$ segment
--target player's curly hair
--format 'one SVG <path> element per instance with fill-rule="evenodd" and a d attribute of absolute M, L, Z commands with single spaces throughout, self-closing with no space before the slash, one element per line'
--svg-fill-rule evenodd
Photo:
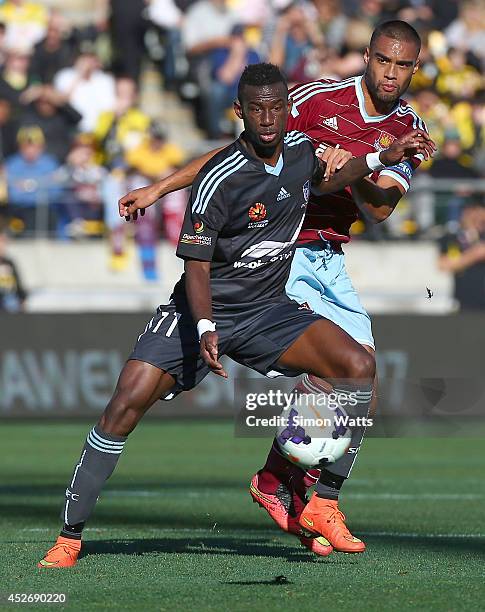
<path fill-rule="evenodd" d="M 238 86 L 238 98 L 241 103 L 242 99 L 245 85 L 256 86 L 270 85 L 276 83 L 283 83 L 287 92 L 288 89 L 287 82 L 285 77 L 278 66 L 270 63 L 259 63 L 247 65 L 241 76 Z"/>
<path fill-rule="evenodd" d="M 400 20 L 390 20 L 378 25 L 373 32 L 371 38 L 369 46 L 371 48 L 380 36 L 384 36 L 401 41 L 412 42 L 417 46 L 418 52 L 421 47 L 421 39 L 417 31 L 407 22 Z"/>

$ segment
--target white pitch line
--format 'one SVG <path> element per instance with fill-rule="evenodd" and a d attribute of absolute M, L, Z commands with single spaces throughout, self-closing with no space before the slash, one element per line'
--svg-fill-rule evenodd
<path fill-rule="evenodd" d="M 442 539 L 480 539 L 485 538 L 485 533 L 468 534 L 464 533 L 428 533 L 406 532 L 380 531 L 359 531 L 359 535 L 371 537 L 380 537 Z M 143 533 L 152 534 L 161 534 L 184 533 L 210 536 L 215 534 L 210 527 L 205 528 L 142 528 Z M 233 535 L 259 536 L 264 537 L 270 536 L 277 537 L 289 535 L 275 529 L 270 530 L 232 529 L 233 528 L 224 530 L 224 535 L 229 537 Z M 123 531 L 118 528 L 86 528 L 83 533 L 109 532 L 111 540 L 129 540 L 133 538 L 124 531 L 119 538 L 115 535 L 117 531 Z M 53 532 L 52 528 L 20 528 L 18 532 Z"/>
<path fill-rule="evenodd" d="M 417 533 L 397 532 L 359 531 L 359 535 L 374 537 L 391 537 L 416 538 L 437 539 L 435 538 L 446 539 L 450 538 L 455 539 L 464 539 L 485 538 L 485 534 L 480 533 L 474 534 L 439 533 L 434 534 L 432 533 Z"/>
<path fill-rule="evenodd" d="M 485 499 L 485 495 L 481 494 L 463 493 L 408 493 L 359 493 L 347 493 L 342 496 L 346 499 L 365 500 L 414 501 L 425 500 L 438 500 L 443 501 L 464 500 L 469 501 Z M 152 491 L 146 490 L 130 490 L 114 489 L 105 491 L 101 496 L 106 497 L 176 497 L 181 496 L 195 498 L 220 496 L 224 497 L 232 495 L 246 493 L 242 490 L 238 491 L 232 490 L 225 490 L 213 491 L 211 488 L 206 491 L 188 491 L 184 490 L 167 488 L 165 489 Z"/>
<path fill-rule="evenodd" d="M 427 493 L 417 494 L 395 493 L 349 493 L 343 496 L 350 499 L 363 499 L 394 500 L 398 501 L 407 500 L 415 501 L 420 500 L 481 500 L 485 498 L 485 495 L 478 494 L 440 493 Z"/>

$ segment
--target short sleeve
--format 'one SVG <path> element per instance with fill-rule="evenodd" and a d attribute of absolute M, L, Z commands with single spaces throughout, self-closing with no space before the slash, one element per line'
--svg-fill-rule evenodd
<path fill-rule="evenodd" d="M 410 187 L 412 178 L 416 167 L 412 161 L 407 160 L 386 168 L 379 173 L 379 176 L 387 176 L 397 181 L 404 189 L 406 193 Z M 417 166 L 421 162 L 417 159 Z"/>
<path fill-rule="evenodd" d="M 287 131 L 296 130 L 304 131 L 320 120 L 320 116 L 332 111 L 333 107 L 328 108 L 327 98 L 332 86 L 337 85 L 337 81 L 326 79 L 315 81 L 298 85 L 289 90 L 289 94 L 293 102 L 291 111 L 288 118 L 287 127 Z"/>
<path fill-rule="evenodd" d="M 201 172 L 194 183 L 187 206 L 176 252 L 177 256 L 184 259 L 196 259 L 211 262 L 219 233 L 225 225 L 228 215 L 223 190 L 220 184 L 214 191 L 211 187 L 211 182 L 207 180 L 208 173 Z"/>
<path fill-rule="evenodd" d="M 322 181 L 324 177 L 326 167 L 326 163 L 317 157 L 312 146 L 313 158 L 313 170 L 311 182 L 312 185 L 315 186 L 319 185 Z"/>

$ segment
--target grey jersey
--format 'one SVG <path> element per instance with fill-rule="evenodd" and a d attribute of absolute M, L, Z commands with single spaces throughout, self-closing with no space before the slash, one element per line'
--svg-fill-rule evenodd
<path fill-rule="evenodd" d="M 312 183 L 319 183 L 322 178 L 322 167 L 307 136 L 297 131 L 286 133 L 282 154 L 275 168 L 268 166 L 251 154 L 239 139 L 213 157 L 198 174 L 192 188 L 177 249 L 177 255 L 182 258 L 210 261 L 212 299 L 214 305 L 239 304 L 271 299 L 283 295 L 298 235 L 304 219 Z M 185 280 L 183 276 L 174 291 L 183 290 Z"/>

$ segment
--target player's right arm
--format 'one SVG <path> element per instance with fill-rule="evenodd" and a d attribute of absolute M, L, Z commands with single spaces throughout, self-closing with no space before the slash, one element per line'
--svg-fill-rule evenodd
<path fill-rule="evenodd" d="M 212 312 L 212 302 L 210 286 L 210 262 L 190 259 L 185 260 L 185 273 L 186 277 L 185 284 L 186 293 L 194 321 L 197 321 L 197 328 L 200 338 L 200 355 L 215 374 L 227 378 L 228 376 L 218 358 L 218 335 L 215 329 L 215 325 L 212 321 L 213 317 Z"/>
<path fill-rule="evenodd" d="M 153 204 L 159 199 L 164 196 L 175 191 L 188 187 L 192 184 L 196 176 L 210 159 L 225 147 L 222 147 L 211 151 L 193 160 L 183 167 L 167 177 L 157 182 L 147 186 L 133 190 L 120 199 L 118 203 L 120 216 L 125 218 L 128 222 L 131 218 L 136 221 L 138 214 L 139 209 L 142 216 L 144 214 L 144 210 Z"/>
<path fill-rule="evenodd" d="M 227 378 L 227 374 L 218 360 L 218 337 L 213 318 L 210 279 L 211 262 L 213 257 L 219 233 L 225 225 L 229 215 L 225 201 L 222 186 L 214 176 L 214 163 L 207 166 L 196 176 L 186 210 L 176 253 L 185 263 L 185 291 L 192 316 L 196 324 L 200 342 L 200 355 L 215 374 Z"/>
<path fill-rule="evenodd" d="M 382 151 L 378 154 L 374 153 L 354 158 L 349 161 L 329 180 L 321 180 L 318 171 L 316 174 L 317 178 L 314 178 L 314 186 L 320 194 L 331 193 L 342 189 L 354 182 L 365 177 L 375 168 L 369 165 L 371 156 L 377 156 L 375 162 L 382 164 L 381 168 L 396 165 L 419 154 L 423 155 L 427 159 L 432 155 L 435 149 L 434 144 L 430 139 L 427 133 L 421 130 L 414 130 L 395 140 L 388 149 Z"/>

